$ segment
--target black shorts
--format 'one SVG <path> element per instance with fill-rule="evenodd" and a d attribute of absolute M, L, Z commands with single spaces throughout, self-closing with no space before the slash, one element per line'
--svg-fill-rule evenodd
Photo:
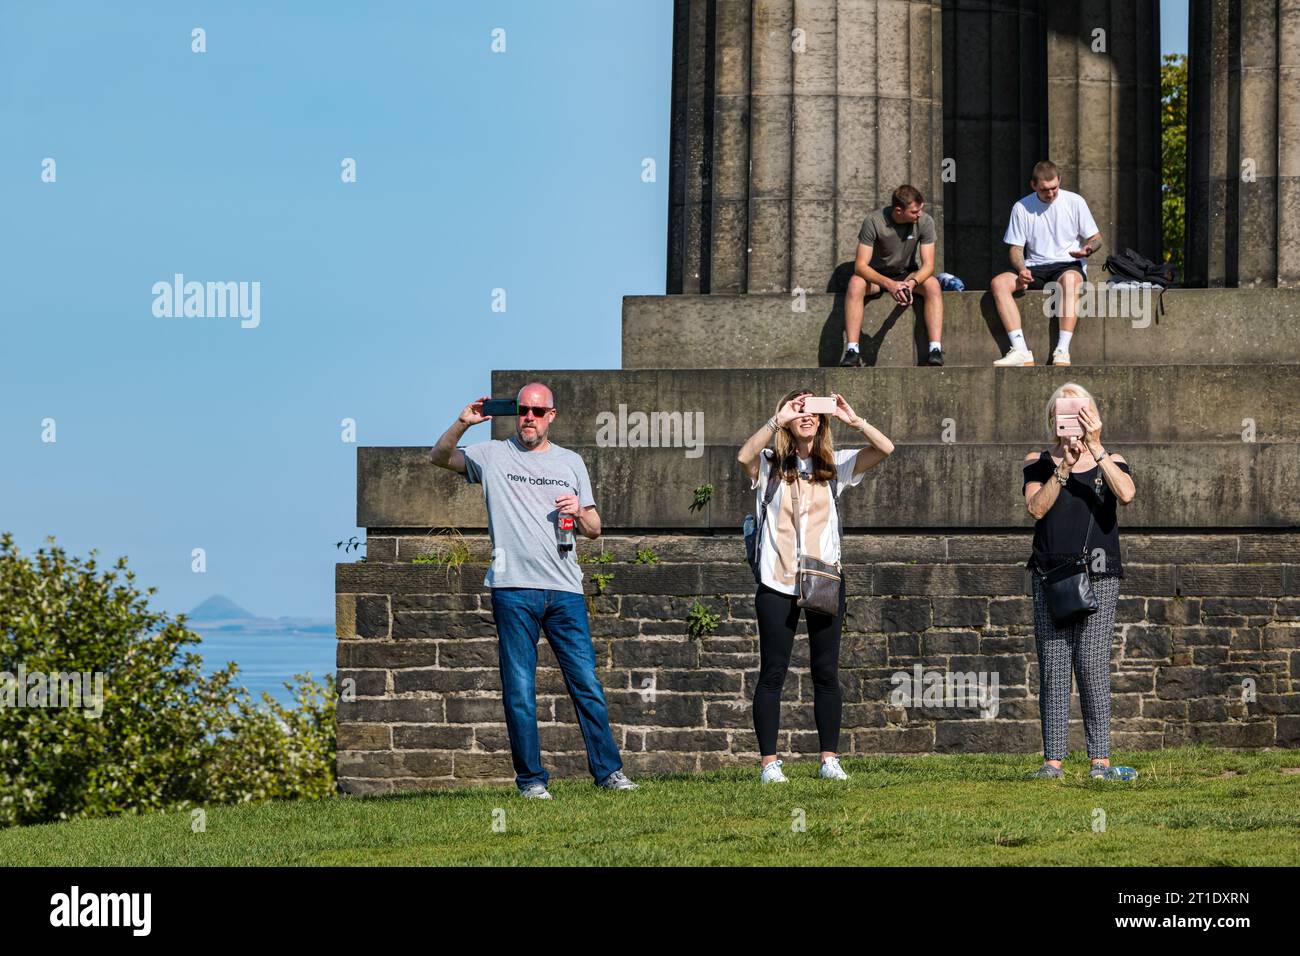
<path fill-rule="evenodd" d="M 1042 290 L 1047 283 L 1059 281 L 1060 276 L 1067 271 L 1072 270 L 1079 272 L 1082 278 L 1084 272 L 1080 261 L 1071 261 L 1067 262 L 1052 262 L 1028 267 L 1033 279 L 1027 288 L 1031 290 Z"/>

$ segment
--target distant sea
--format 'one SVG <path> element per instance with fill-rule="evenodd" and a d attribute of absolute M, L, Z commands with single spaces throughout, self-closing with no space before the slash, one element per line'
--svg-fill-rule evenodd
<path fill-rule="evenodd" d="M 290 680 L 294 674 L 309 672 L 319 682 L 336 671 L 336 639 L 331 628 L 329 633 L 289 633 L 252 629 L 237 629 L 225 627 L 205 633 L 202 621 L 189 625 L 202 636 L 201 642 L 191 650 L 203 656 L 203 672 L 208 675 L 224 667 L 228 661 L 235 661 L 239 666 L 238 680 L 248 689 L 255 700 L 260 701 L 262 692 L 266 691 L 276 700 L 287 705 L 292 705 L 292 698 L 282 682 Z"/>

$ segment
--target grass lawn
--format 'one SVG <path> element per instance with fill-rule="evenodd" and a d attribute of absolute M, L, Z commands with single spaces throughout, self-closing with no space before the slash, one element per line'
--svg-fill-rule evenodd
<path fill-rule="evenodd" d="M 760 787 L 753 769 L 645 779 L 639 792 L 601 792 L 587 780 L 552 781 L 553 801 L 524 801 L 502 787 L 209 808 L 204 833 L 193 833 L 188 812 L 59 823 L 0 831 L 0 857 L 8 865 L 500 865 L 555 864 L 780 865 L 1300 865 L 1300 751 L 1233 752 L 1196 747 L 1153 752 L 1116 754 L 1113 762 L 1137 767 L 1143 776 L 1130 784 L 1089 781 L 1082 756 L 1066 763 L 1066 780 L 1027 780 L 1040 761 L 1032 756 L 972 755 L 845 759 L 850 782 L 819 781 L 814 760 L 786 762 L 790 784 Z M 1093 832 L 1098 809 L 1104 813 L 1104 832 Z M 504 810 L 504 832 L 493 831 Z"/>

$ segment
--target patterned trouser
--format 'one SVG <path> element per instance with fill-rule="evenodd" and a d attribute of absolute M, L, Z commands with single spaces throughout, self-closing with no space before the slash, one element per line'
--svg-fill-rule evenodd
<path fill-rule="evenodd" d="M 1048 611 L 1038 575 L 1032 574 L 1033 586 L 1036 646 L 1040 672 L 1040 710 L 1045 760 L 1064 760 L 1067 754 L 1069 710 L 1072 671 L 1077 679 L 1088 754 L 1093 759 L 1109 758 L 1111 702 L 1110 697 L 1110 661 L 1120 578 L 1113 576 L 1092 579 L 1092 586 L 1099 607 L 1095 613 L 1069 627 L 1056 628 Z"/>

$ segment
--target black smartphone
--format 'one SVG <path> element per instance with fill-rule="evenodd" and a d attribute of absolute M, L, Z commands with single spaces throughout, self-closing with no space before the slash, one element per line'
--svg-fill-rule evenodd
<path fill-rule="evenodd" d="M 518 415 L 518 404 L 516 398 L 508 399 L 487 399 L 482 403 L 481 414 L 489 416 L 499 416 L 506 417 Z"/>

